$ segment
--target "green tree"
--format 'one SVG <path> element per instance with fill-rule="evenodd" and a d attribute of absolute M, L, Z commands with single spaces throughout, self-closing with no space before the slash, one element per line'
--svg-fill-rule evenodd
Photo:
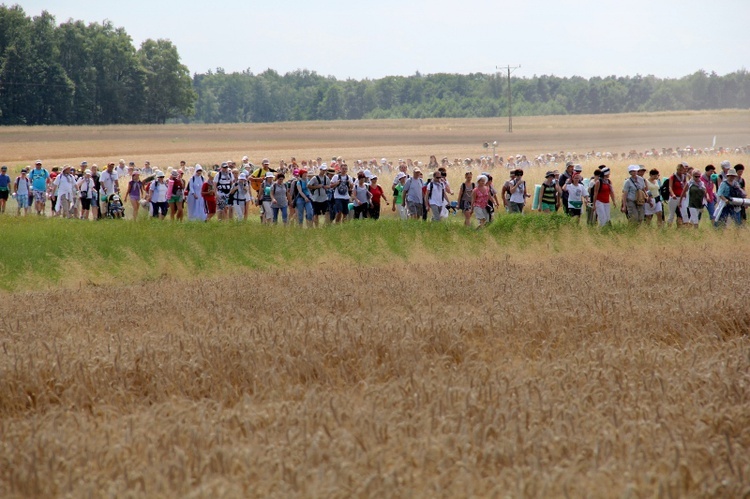
<path fill-rule="evenodd" d="M 145 72 L 144 91 L 145 99 L 143 117 L 146 123 L 164 123 L 169 119 L 182 115 L 189 116 L 193 114 L 196 95 L 192 87 L 190 75 L 187 67 L 180 62 L 180 58 L 176 48 L 171 41 L 162 39 L 156 40 L 149 39 L 143 42 L 138 52 L 140 62 Z"/>

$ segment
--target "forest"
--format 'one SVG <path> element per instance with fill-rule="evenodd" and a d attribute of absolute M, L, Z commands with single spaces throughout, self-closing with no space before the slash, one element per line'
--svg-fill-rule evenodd
<path fill-rule="evenodd" d="M 750 74 L 744 68 L 722 76 L 701 70 L 680 78 L 660 78 L 653 76 L 560 77 L 552 75 L 507 77 L 503 73 L 445 74 L 419 74 L 359 80 L 323 76 L 305 68 L 281 74 L 271 68 L 255 74 L 251 69 L 229 73 L 220 68 L 194 74 L 181 62 L 177 47 L 167 39 L 145 40 L 137 50 L 125 29 L 107 22 L 97 23 L 69 20 L 59 25 L 47 11 L 33 18 L 26 15 L 21 7 L 0 5 L 0 125 L 86 125 L 182 122 L 187 123 L 231 123 L 319 120 L 466 117 L 494 117 L 512 115 L 564 115 L 737 108 L 750 109 Z"/>

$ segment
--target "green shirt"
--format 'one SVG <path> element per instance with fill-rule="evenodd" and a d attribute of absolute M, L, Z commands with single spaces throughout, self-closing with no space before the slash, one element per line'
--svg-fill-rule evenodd
<path fill-rule="evenodd" d="M 404 186 L 399 182 L 394 188 L 397 192 L 394 203 L 396 204 L 394 205 L 401 205 L 403 202 L 403 192 Z"/>

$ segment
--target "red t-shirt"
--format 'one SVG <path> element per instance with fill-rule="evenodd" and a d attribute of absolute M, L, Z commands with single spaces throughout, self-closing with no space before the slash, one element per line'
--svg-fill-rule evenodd
<path fill-rule="evenodd" d="M 610 203 L 611 183 L 605 183 L 600 181 L 599 188 L 597 195 L 596 200 L 603 203 Z"/>
<path fill-rule="evenodd" d="M 673 181 L 672 186 L 672 190 L 677 197 L 681 196 L 684 188 L 684 184 L 676 174 L 673 174 L 672 177 Z"/>
<path fill-rule="evenodd" d="M 374 187 L 370 186 L 370 192 L 372 196 L 372 203 L 375 204 L 380 204 L 380 201 L 383 194 L 383 191 L 382 186 L 378 185 Z"/>

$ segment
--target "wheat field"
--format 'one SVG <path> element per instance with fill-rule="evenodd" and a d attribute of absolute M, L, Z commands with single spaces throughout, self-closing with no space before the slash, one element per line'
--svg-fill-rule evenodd
<path fill-rule="evenodd" d="M 305 270 L 256 272 L 228 279 L 175 280 L 116 288 L 83 287 L 62 298 L 54 291 L 21 293 L 0 305 L 3 320 L 0 360 L 0 494 L 6 497 L 35 496 L 472 497 L 740 497 L 750 493 L 750 315 L 742 294 L 750 270 L 727 256 L 725 242 L 707 240 L 698 251 L 686 253 L 681 246 L 633 243 L 617 256 L 606 245 L 559 252 L 538 250 L 529 259 L 516 252 L 450 261 L 440 259 L 343 268 L 333 263 Z M 697 270 L 712 268 L 713 292 L 694 280 Z M 738 254 L 750 249 L 747 234 L 729 236 Z M 19 315 L 18 303 L 29 306 Z"/>
<path fill-rule="evenodd" d="M 105 278 L 106 251 L 87 262 L 68 242 L 97 237 L 94 223 L 79 231 L 71 220 L 64 253 L 48 252 L 49 265 L 70 266 L 74 279 L 28 274 L 28 284 L 0 293 L 0 497 L 750 497 L 750 312 L 747 308 L 750 236 L 746 229 L 682 231 L 564 228 L 525 233 L 462 230 L 459 222 L 425 236 L 403 231 L 400 252 L 377 250 L 391 243 L 367 236 L 377 225 L 361 225 L 352 236 L 362 241 L 359 247 L 338 248 L 351 241 L 334 230 L 319 229 L 308 243 L 294 235 L 295 251 L 267 255 L 272 264 L 256 269 L 222 260 L 220 240 L 200 260 L 160 251 L 149 264 L 130 254 L 135 273 L 119 260 L 114 276 Z M 30 156 L 71 162 L 96 155 L 116 159 L 134 151 L 153 162 L 178 160 L 184 154 L 239 158 L 247 131 L 269 138 L 253 151 L 259 156 L 299 156 L 300 136 L 311 156 L 322 143 L 349 157 L 470 154 L 468 147 L 502 124 L 498 120 L 419 121 L 390 124 L 282 124 L 232 128 L 237 136 L 221 135 L 225 127 L 190 128 L 189 140 L 171 128 L 0 129 L 3 160 L 18 166 Z M 740 146 L 750 126 L 747 111 L 606 117 L 518 119 L 517 139 L 527 151 L 570 150 L 588 144 L 593 149 L 681 146 L 725 128 Z M 126 222 L 129 233 L 156 233 L 160 226 Z M 34 240 L 49 245 L 38 231 L 61 220 L 39 221 Z M 281 243 L 297 228 L 249 228 L 279 232 Z M 668 170 L 674 161 L 660 160 L 648 165 Z M 9 278 L 10 270 L 0 260 L 0 277 Z M 185 225 L 185 235 L 203 227 Z M 0 220 L 3 231 L 15 227 Z"/>

